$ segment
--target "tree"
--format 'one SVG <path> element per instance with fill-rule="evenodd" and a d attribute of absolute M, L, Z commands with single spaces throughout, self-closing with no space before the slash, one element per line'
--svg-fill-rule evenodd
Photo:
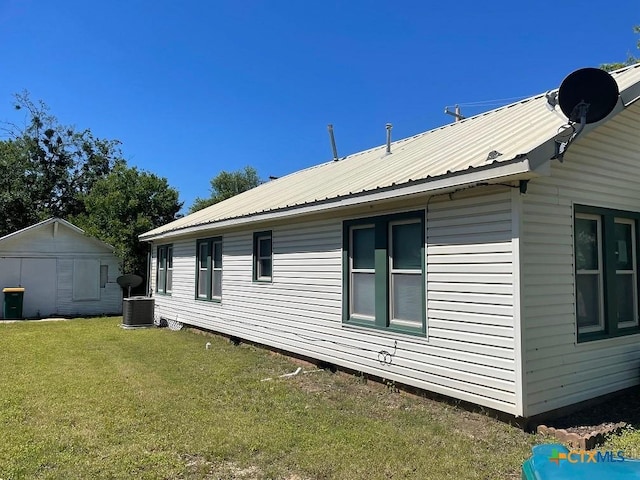
<path fill-rule="evenodd" d="M 0 209 L 12 219 L 0 221 L 0 236 L 25 227 L 36 221 L 54 216 L 64 218 L 68 216 L 81 214 L 85 209 L 81 197 L 89 192 L 96 181 L 106 175 L 122 157 L 118 141 L 95 138 L 90 130 L 78 132 L 72 127 L 61 125 L 43 102 L 33 103 L 26 92 L 15 96 L 15 110 L 26 112 L 24 126 L 6 122 L 2 125 L 6 140 L 0 140 L 0 171 L 2 175 L 0 199 Z"/>
<path fill-rule="evenodd" d="M 609 63 L 600 65 L 600 68 L 604 70 L 609 72 L 627 66 L 640 62 L 640 58 L 628 53 L 627 55 L 627 59 L 625 62 L 621 62 Z M 633 27 L 634 34 L 640 34 L 640 25 L 637 25 Z M 639 50 L 640 48 L 640 40 L 638 40 L 636 45 Z"/>
<path fill-rule="evenodd" d="M 209 198 L 196 198 L 189 210 L 189 214 L 232 197 L 238 194 L 251 189 L 261 184 L 256 169 L 248 165 L 244 169 L 232 172 L 222 171 L 215 177 L 211 179 L 211 194 Z"/>
<path fill-rule="evenodd" d="M 122 273 L 135 273 L 146 277 L 147 256 L 148 246 L 140 242 L 138 238 L 140 234 L 175 220 L 182 205 L 178 200 L 178 192 L 169 186 L 166 179 L 133 167 L 127 167 L 124 162 L 118 162 L 109 174 L 96 180 L 89 192 L 82 196 L 85 212 L 69 219 L 75 224 L 84 229 L 88 234 L 93 235 L 114 246 L 117 254 L 122 260 Z"/>
<path fill-rule="evenodd" d="M 14 141 L 0 141 L 0 210 L 2 214 L 0 218 L 0 236 L 19 230 L 40 220 L 38 213 L 33 207 L 34 203 L 34 191 L 31 187 L 28 179 L 29 173 L 27 156 L 21 145 Z"/>

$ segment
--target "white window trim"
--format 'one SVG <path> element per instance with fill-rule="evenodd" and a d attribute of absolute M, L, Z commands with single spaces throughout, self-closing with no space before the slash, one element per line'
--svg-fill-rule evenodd
<path fill-rule="evenodd" d="M 633 327 L 638 325 L 638 314 L 637 307 L 638 303 L 637 294 L 638 296 L 637 287 L 636 245 L 635 221 L 627 218 L 619 218 L 618 217 L 614 218 L 614 223 L 631 225 L 632 262 L 633 270 L 616 270 L 616 275 L 632 275 L 633 295 L 633 316 L 634 320 L 630 321 L 622 322 L 617 323 L 619 329 L 624 328 Z"/>
<path fill-rule="evenodd" d="M 395 325 L 411 327 L 422 327 L 422 319 L 417 321 L 395 318 L 393 315 L 395 310 L 394 281 L 394 274 L 409 274 L 422 276 L 422 268 L 414 269 L 393 269 L 393 226 L 401 225 L 416 224 L 421 225 L 420 219 L 405 219 L 407 220 L 391 221 L 388 225 L 388 271 L 389 279 L 388 277 L 389 290 L 388 294 L 389 298 L 389 323 Z"/>
<path fill-rule="evenodd" d="M 172 293 L 173 277 L 173 246 L 166 246 L 166 262 L 165 289 L 165 293 L 169 294 Z M 168 280 L 171 279 L 171 281 Z"/>
<path fill-rule="evenodd" d="M 267 235 L 260 235 L 256 236 L 256 263 L 257 261 L 256 270 L 256 279 L 260 281 L 271 281 L 273 273 L 273 244 L 272 235 L 271 234 Z M 263 255 L 261 249 L 261 241 L 266 239 L 270 240 L 271 246 L 271 251 L 269 255 Z M 269 260 L 271 263 L 271 275 L 262 275 L 262 267 L 261 260 Z"/>
<path fill-rule="evenodd" d="M 200 242 L 198 249 L 198 274 L 197 297 L 200 299 L 208 299 L 206 285 L 207 287 L 208 261 L 208 253 L 209 243 L 205 242 Z M 204 268 L 202 266 L 202 262 L 203 258 L 202 254 L 203 248 L 205 252 L 205 262 L 206 264 Z M 204 282 L 204 293 L 202 293 L 200 288 L 201 282 Z"/>
<path fill-rule="evenodd" d="M 369 229 L 373 228 L 375 236 L 375 224 L 364 224 L 362 225 L 355 225 L 350 227 L 349 232 L 349 314 L 350 318 L 355 318 L 360 320 L 375 321 L 375 316 L 354 313 L 354 274 L 360 273 L 373 274 L 374 276 L 374 287 L 375 285 L 375 265 L 373 269 L 354 268 L 354 257 L 353 232 L 356 230 Z"/>
<path fill-rule="evenodd" d="M 222 295 L 213 295 L 214 289 L 215 278 L 216 278 L 214 273 L 217 271 L 221 271 L 220 278 L 220 282 L 222 282 L 222 266 L 218 267 L 215 267 L 215 257 L 216 245 L 219 245 L 221 253 L 221 265 L 222 263 L 222 248 L 223 244 L 222 240 L 210 241 L 211 249 L 211 283 L 210 287 L 211 291 L 211 299 L 220 300 L 222 299 Z M 222 292 L 222 288 L 220 288 L 220 292 Z"/>
<path fill-rule="evenodd" d="M 602 233 L 602 217 L 598 215 L 580 213 L 576 213 L 575 219 L 594 220 L 597 222 L 597 242 L 598 264 L 598 270 L 578 270 L 576 267 L 576 277 L 579 275 L 599 275 L 598 288 L 599 296 L 598 300 L 599 312 L 598 325 L 578 327 L 578 333 L 588 333 L 604 331 L 604 321 L 605 317 L 604 304 L 604 273 L 603 264 Z M 578 307 L 576 303 L 576 324 L 578 323 Z M 578 299 L 576 295 L 576 301 L 577 303 Z"/>

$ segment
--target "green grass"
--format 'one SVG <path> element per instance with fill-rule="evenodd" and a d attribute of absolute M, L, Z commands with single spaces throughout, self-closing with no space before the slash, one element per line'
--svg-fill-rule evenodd
<path fill-rule="evenodd" d="M 623 455 L 627 458 L 634 459 L 640 459 L 640 430 L 639 430 L 630 426 L 625 428 L 620 435 L 610 435 L 607 439 L 606 443 L 598 449 L 607 451 L 608 450 L 616 452 L 623 451 Z"/>
<path fill-rule="evenodd" d="M 118 318 L 0 324 L 0 479 L 40 478 L 257 479 L 480 479 L 519 478 L 519 468 L 537 438 L 486 416 L 404 393 L 354 376 L 319 371 L 286 379 L 260 380 L 296 370 L 298 365 L 286 358 L 252 346 L 235 346 L 223 338 L 161 329 L 121 330 Z M 205 349 L 205 342 L 212 342 L 212 349 Z"/>

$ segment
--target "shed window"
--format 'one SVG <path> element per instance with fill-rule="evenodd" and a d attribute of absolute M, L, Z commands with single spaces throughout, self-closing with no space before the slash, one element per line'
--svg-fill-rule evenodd
<path fill-rule="evenodd" d="M 106 288 L 106 284 L 108 283 L 108 265 L 100 265 L 100 288 Z"/>
<path fill-rule="evenodd" d="M 638 332 L 638 304 L 637 225 L 640 215 L 635 213 L 591 207 L 575 206 L 574 227 L 576 310 L 578 341 L 586 341 Z"/>
<path fill-rule="evenodd" d="M 222 237 L 206 239 L 197 241 L 197 289 L 196 296 L 198 299 L 220 301 L 222 297 Z"/>
<path fill-rule="evenodd" d="M 272 265 L 273 261 L 272 248 L 272 232 L 269 231 L 254 233 L 253 275 L 254 281 L 263 281 L 268 282 L 272 281 Z"/>
<path fill-rule="evenodd" d="M 173 247 L 170 245 L 163 245 L 157 247 L 157 263 L 156 286 L 156 292 L 166 294 L 170 294 L 172 291 L 173 263 Z"/>
<path fill-rule="evenodd" d="M 424 296 L 424 212 L 410 212 L 410 213 L 347 221 L 344 224 L 344 292 L 343 319 L 344 323 L 418 334 L 426 333 L 426 314 Z"/>

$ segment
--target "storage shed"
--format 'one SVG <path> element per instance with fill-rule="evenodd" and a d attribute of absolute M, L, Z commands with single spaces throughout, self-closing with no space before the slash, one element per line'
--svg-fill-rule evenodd
<path fill-rule="evenodd" d="M 0 238 L 0 290 L 9 287 L 24 287 L 23 317 L 28 318 L 39 318 L 59 315 L 63 316 L 117 314 L 122 313 L 122 290 L 116 282 L 119 271 L 119 260 L 114 254 L 113 247 L 95 238 L 86 235 L 83 230 L 62 219 L 51 218 Z"/>
<path fill-rule="evenodd" d="M 158 316 L 260 343 L 524 417 L 528 417 L 640 384 L 640 330 L 638 320 L 638 234 L 640 211 L 640 64 L 612 73 L 620 93 L 612 112 L 600 121 L 587 125 L 567 148 L 567 138 L 577 130 L 555 105 L 553 91 L 424 133 L 296 172 L 143 234 L 141 239 L 152 243 L 152 287 Z"/>

